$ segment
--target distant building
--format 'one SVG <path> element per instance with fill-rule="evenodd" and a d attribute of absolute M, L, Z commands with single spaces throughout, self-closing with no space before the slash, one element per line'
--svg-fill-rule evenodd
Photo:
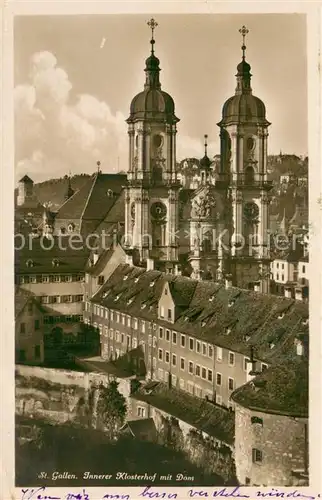
<path fill-rule="evenodd" d="M 33 181 L 29 176 L 25 175 L 18 183 L 18 192 L 15 201 L 15 233 L 26 234 L 36 232 L 38 227 L 42 220 L 44 208 L 37 198 L 34 192 L 34 185 Z"/>
<path fill-rule="evenodd" d="M 16 362 L 23 364 L 41 364 L 44 360 L 44 325 L 43 323 L 44 311 L 41 305 L 33 294 L 16 286 L 15 295 L 15 340 Z"/>

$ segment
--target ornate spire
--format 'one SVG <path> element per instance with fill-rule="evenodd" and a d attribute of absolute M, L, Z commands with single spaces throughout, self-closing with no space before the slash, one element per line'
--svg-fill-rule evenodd
<path fill-rule="evenodd" d="M 200 167 L 208 169 L 209 168 L 211 164 L 211 160 L 208 158 L 207 153 L 207 148 L 208 144 L 207 143 L 208 136 L 206 133 L 204 136 L 204 145 L 205 153 L 204 157 L 200 160 Z"/>
<path fill-rule="evenodd" d="M 243 61 L 245 61 L 245 53 L 246 49 L 245 40 L 246 35 L 250 32 L 249 31 L 243 24 L 242 28 L 239 29 L 240 34 L 241 33 L 243 40 L 243 44 L 241 48 L 242 48 L 243 55 L 242 56 Z"/>
<path fill-rule="evenodd" d="M 152 35 L 150 40 L 151 46 L 151 54 L 146 61 L 146 69 L 145 67 L 146 79 L 145 88 L 160 88 L 161 86 L 159 80 L 159 75 L 160 71 L 159 64 L 160 63 L 159 59 L 155 56 L 154 51 L 154 46 L 155 42 L 154 37 L 154 31 L 158 24 L 152 17 L 147 23 L 151 30 Z"/>
<path fill-rule="evenodd" d="M 245 38 L 249 31 L 245 26 L 241 26 L 243 27 L 239 29 L 239 33 L 241 33 L 243 42 L 241 47 L 242 51 L 242 61 L 238 64 L 237 69 L 237 81 L 236 94 L 248 93 L 252 93 L 251 84 L 251 75 L 250 71 L 251 69 L 250 65 L 246 61 L 245 57 L 246 47 L 245 42 Z"/>
<path fill-rule="evenodd" d="M 158 24 L 154 19 L 155 18 L 151 18 L 147 23 L 151 30 L 151 41 L 150 39 L 151 47 L 151 55 L 155 54 L 154 53 L 154 46 L 155 42 L 154 37 L 154 31 Z"/>

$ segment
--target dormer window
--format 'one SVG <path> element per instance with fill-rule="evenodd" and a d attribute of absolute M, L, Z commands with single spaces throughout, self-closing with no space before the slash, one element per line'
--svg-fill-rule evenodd
<path fill-rule="evenodd" d="M 275 347 L 275 344 L 272 342 L 269 343 L 269 348 L 272 349 Z"/>
<path fill-rule="evenodd" d="M 154 279 L 150 284 L 149 286 L 152 288 L 155 284 L 156 281 Z"/>
<path fill-rule="evenodd" d="M 285 315 L 284 311 L 282 314 L 281 312 L 278 316 L 278 319 L 283 319 Z"/>
<path fill-rule="evenodd" d="M 26 266 L 29 267 L 33 267 L 34 263 L 32 259 L 28 259 L 26 262 Z"/>
<path fill-rule="evenodd" d="M 133 298 L 128 299 L 127 304 L 128 305 L 132 304 L 134 300 L 135 297 L 131 297 Z"/>
<path fill-rule="evenodd" d="M 102 296 L 104 298 L 105 298 L 110 294 L 110 290 L 108 290 L 104 292 Z"/>
<path fill-rule="evenodd" d="M 107 196 L 109 197 L 113 197 L 113 193 L 114 194 L 112 190 L 110 189 L 108 189 L 107 192 Z"/>
<path fill-rule="evenodd" d="M 206 319 L 205 321 L 204 319 L 201 323 L 201 326 L 204 327 L 207 323 Z"/>
<path fill-rule="evenodd" d="M 244 334 L 244 341 L 247 342 L 249 341 L 251 337 L 250 336 L 246 334 L 245 336 Z"/>
<path fill-rule="evenodd" d="M 139 281 L 139 277 L 136 277 L 134 280 L 135 284 L 136 283 Z"/>
<path fill-rule="evenodd" d="M 141 308 L 142 310 L 145 309 L 147 305 L 145 303 L 141 305 Z"/>
<path fill-rule="evenodd" d="M 231 333 L 231 329 L 232 328 L 228 327 L 225 329 L 225 334 L 228 335 Z"/>
<path fill-rule="evenodd" d="M 235 300 L 230 300 L 228 304 L 228 306 L 229 308 L 233 306 L 235 304 Z"/>
<path fill-rule="evenodd" d="M 166 287 L 164 291 L 165 295 L 168 295 L 168 291 Z"/>
<path fill-rule="evenodd" d="M 126 281 L 128 279 L 128 275 L 126 275 L 123 277 L 123 281 Z"/>
<path fill-rule="evenodd" d="M 54 267 L 58 267 L 59 265 L 59 260 L 55 258 L 55 259 L 52 260 L 52 266 Z"/>
<path fill-rule="evenodd" d="M 68 226 L 68 232 L 70 233 L 74 231 L 75 227 L 76 226 L 72 223 L 69 223 Z"/>
<path fill-rule="evenodd" d="M 119 294 L 115 297 L 114 302 L 117 302 L 121 296 L 122 294 L 121 293 Z"/>
<path fill-rule="evenodd" d="M 306 319 L 302 321 L 302 325 L 305 326 L 307 326 L 309 323 L 309 318 L 306 318 Z"/>
<path fill-rule="evenodd" d="M 209 300 L 211 303 L 214 299 L 215 297 L 213 294 L 210 298 L 209 296 Z"/>

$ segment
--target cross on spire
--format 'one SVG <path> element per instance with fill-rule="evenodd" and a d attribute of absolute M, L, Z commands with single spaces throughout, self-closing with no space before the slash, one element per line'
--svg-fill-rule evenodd
<path fill-rule="evenodd" d="M 147 23 L 151 30 L 151 35 L 152 33 L 150 44 L 151 42 L 151 53 L 154 54 L 154 42 L 155 44 L 154 36 L 154 32 L 155 28 L 159 25 L 158 24 L 153 17 Z"/>
<path fill-rule="evenodd" d="M 245 60 L 245 53 L 246 49 L 245 40 L 246 35 L 249 33 L 249 30 L 247 29 L 245 25 L 243 25 L 242 28 L 239 29 L 240 34 L 241 33 L 243 40 L 243 44 L 241 48 L 242 48 L 243 54 L 243 60 Z"/>

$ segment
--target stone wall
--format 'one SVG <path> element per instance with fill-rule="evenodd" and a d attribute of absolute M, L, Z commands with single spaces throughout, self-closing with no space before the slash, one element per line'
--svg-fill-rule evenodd
<path fill-rule="evenodd" d="M 87 373 L 72 371 L 21 365 L 16 365 L 16 414 L 43 419 L 55 424 L 61 424 L 67 422 L 76 422 L 86 425 L 89 421 L 85 419 L 91 398 L 95 401 L 95 392 L 100 384 L 107 385 L 109 381 L 115 378 L 109 375 L 91 372 Z M 117 379 L 119 392 L 124 396 L 128 405 L 130 391 L 130 381 L 127 379 Z M 87 415 L 91 420 L 95 414 L 95 408 L 90 408 L 91 415 Z"/>
<path fill-rule="evenodd" d="M 296 478 L 301 472 L 305 472 L 308 453 L 307 445 L 308 439 L 307 433 L 308 423 L 307 419 L 296 419 L 292 417 L 251 411 L 235 403 L 235 452 L 236 472 L 238 480 L 243 485 L 248 484 L 262 486 L 283 486 L 300 485 L 304 480 Z M 259 450 L 262 455 L 261 460 L 255 462 L 253 449 Z M 254 417 L 261 420 L 255 421 Z"/>
<path fill-rule="evenodd" d="M 177 419 L 168 413 L 152 406 L 148 403 L 131 398 L 129 402 L 128 415 L 128 419 L 153 418 L 158 434 L 158 441 L 162 444 L 178 451 L 183 451 L 191 462 L 204 468 L 207 473 L 216 473 L 223 477 L 224 481 L 235 481 L 235 475 L 234 451 L 233 447 L 203 432 L 198 431 L 195 427 L 182 420 Z"/>

